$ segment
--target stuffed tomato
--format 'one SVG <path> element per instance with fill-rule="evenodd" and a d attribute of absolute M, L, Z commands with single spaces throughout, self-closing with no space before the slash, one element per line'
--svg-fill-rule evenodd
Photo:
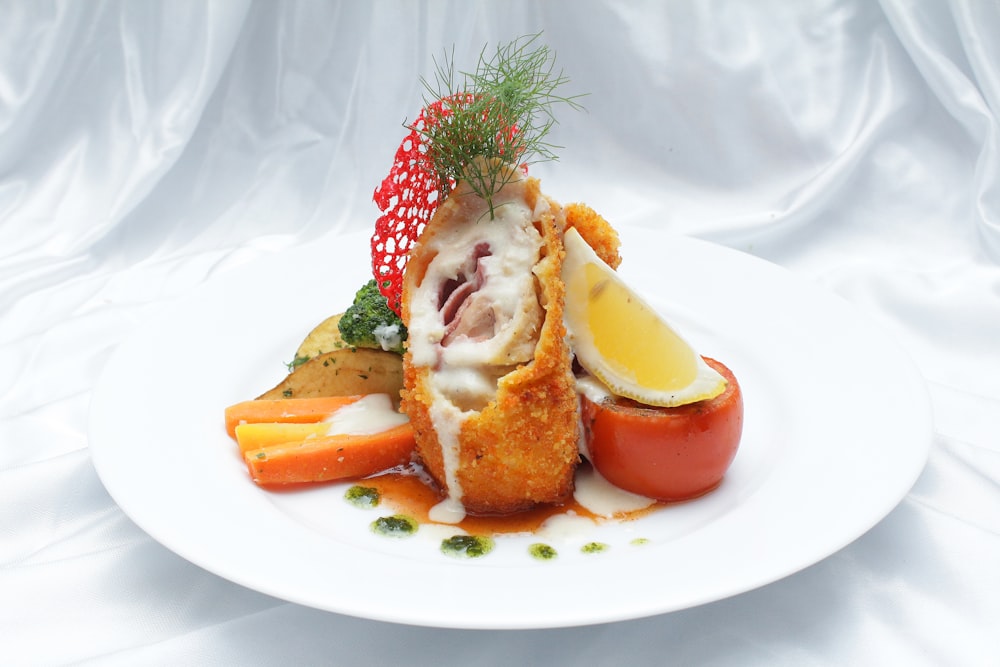
<path fill-rule="evenodd" d="M 697 497 L 717 487 L 736 455 L 742 433 L 743 417 L 743 402 L 741 390 L 733 373 L 720 362 L 705 357 L 706 362 L 726 378 L 726 390 L 714 398 L 676 407 L 660 407 L 646 406 L 626 398 L 610 396 L 601 400 L 592 400 L 584 395 L 581 399 L 585 442 L 591 463 L 602 476 L 617 487 L 641 495 L 663 501 L 678 501 Z"/>

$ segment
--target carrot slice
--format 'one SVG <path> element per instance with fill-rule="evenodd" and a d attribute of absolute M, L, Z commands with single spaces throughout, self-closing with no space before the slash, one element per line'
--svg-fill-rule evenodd
<path fill-rule="evenodd" d="M 241 453 L 254 449 L 276 445 L 303 441 L 308 438 L 314 438 L 328 435 L 331 424 L 324 422 L 314 423 L 240 423 L 235 428 L 235 437 Z"/>
<path fill-rule="evenodd" d="M 341 408 L 359 400 L 362 396 L 334 396 L 326 397 L 278 399 L 264 399 L 244 401 L 227 407 L 225 411 L 225 419 L 227 432 L 231 437 L 235 437 L 235 427 L 242 423 L 312 423 L 322 421 Z"/>
<path fill-rule="evenodd" d="M 244 452 L 244 458 L 251 476 L 256 483 L 264 486 L 309 483 L 367 476 L 408 462 L 416 445 L 412 427 L 408 422 L 373 435 L 334 435 L 311 438 L 298 442 L 267 446 Z"/>

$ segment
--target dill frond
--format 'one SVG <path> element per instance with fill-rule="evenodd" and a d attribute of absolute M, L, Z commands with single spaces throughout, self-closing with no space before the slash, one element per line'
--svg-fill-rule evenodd
<path fill-rule="evenodd" d="M 494 216 L 493 196 L 517 175 L 512 166 L 557 160 L 556 147 L 544 139 L 557 121 L 552 108 L 559 103 L 575 109 L 583 108 L 577 101 L 581 96 L 562 96 L 556 92 L 569 81 L 562 71 L 555 71 L 555 56 L 545 44 L 538 44 L 541 33 L 518 38 L 505 45 L 497 47 L 495 53 L 488 57 L 486 47 L 481 51 L 476 71 L 456 74 L 454 68 L 454 52 L 441 63 L 435 60 L 434 82 L 421 79 L 426 92 L 423 123 L 405 126 L 419 133 L 426 141 L 425 168 L 438 176 L 441 184 L 440 202 L 448 195 L 453 183 L 465 180 L 473 191 L 487 202 L 491 220 Z"/>

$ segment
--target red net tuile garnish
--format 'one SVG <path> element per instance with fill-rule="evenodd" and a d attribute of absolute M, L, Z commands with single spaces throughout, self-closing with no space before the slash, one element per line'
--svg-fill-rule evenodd
<path fill-rule="evenodd" d="M 389 306 L 397 315 L 401 314 L 401 296 L 403 279 L 409 252 L 440 203 L 456 184 L 453 178 L 443 178 L 431 168 L 427 154 L 429 149 L 427 137 L 422 133 L 430 122 L 450 116 L 453 103 L 468 104 L 474 99 L 472 93 L 460 93 L 434 102 L 422 110 L 396 152 L 391 170 L 374 192 L 373 199 L 382 214 L 376 221 L 371 243 L 372 271 L 380 291 L 386 298 Z M 509 145 L 517 133 L 517 128 L 512 125 L 498 143 Z M 522 165 L 521 169 L 526 175 L 528 166 Z"/>
<path fill-rule="evenodd" d="M 441 193 L 452 189 L 454 182 L 443 183 L 438 174 L 429 169 L 425 158 L 428 148 L 425 137 L 420 133 L 427 121 L 427 110 L 423 109 L 397 150 L 391 170 L 374 192 L 373 199 L 382 214 L 376 221 L 371 243 L 372 270 L 380 291 L 387 299 L 389 307 L 400 315 L 402 283 L 409 251 L 438 206 Z M 431 104 L 432 114 L 447 114 L 445 99 Z"/>

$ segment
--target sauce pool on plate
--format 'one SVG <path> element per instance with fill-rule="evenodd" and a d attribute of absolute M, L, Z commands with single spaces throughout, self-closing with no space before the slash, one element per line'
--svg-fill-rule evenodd
<path fill-rule="evenodd" d="M 457 534 L 442 541 L 441 550 L 447 556 L 474 558 L 488 555 L 495 545 L 494 536 L 522 534 L 544 534 L 548 531 L 571 533 L 575 522 L 585 522 L 591 526 L 610 521 L 629 521 L 645 515 L 663 506 L 657 502 L 622 492 L 601 479 L 585 461 L 577 472 L 577 495 L 562 504 L 541 505 L 529 510 L 506 515 L 482 515 L 468 514 L 454 526 Z M 361 509 L 387 506 L 389 513 L 374 520 L 371 525 L 373 532 L 388 537 L 405 537 L 416 532 L 420 525 L 439 524 L 433 520 L 433 508 L 443 500 L 445 494 L 436 487 L 418 464 L 396 468 L 360 481 L 349 488 L 343 496 L 346 501 Z M 556 547 L 544 542 L 536 542 L 528 547 L 529 556 L 540 561 L 554 560 L 558 555 Z M 580 545 L 582 553 L 600 553 L 607 546 L 596 542 L 588 542 Z M 639 537 L 633 544 L 642 544 L 647 541 Z"/>

